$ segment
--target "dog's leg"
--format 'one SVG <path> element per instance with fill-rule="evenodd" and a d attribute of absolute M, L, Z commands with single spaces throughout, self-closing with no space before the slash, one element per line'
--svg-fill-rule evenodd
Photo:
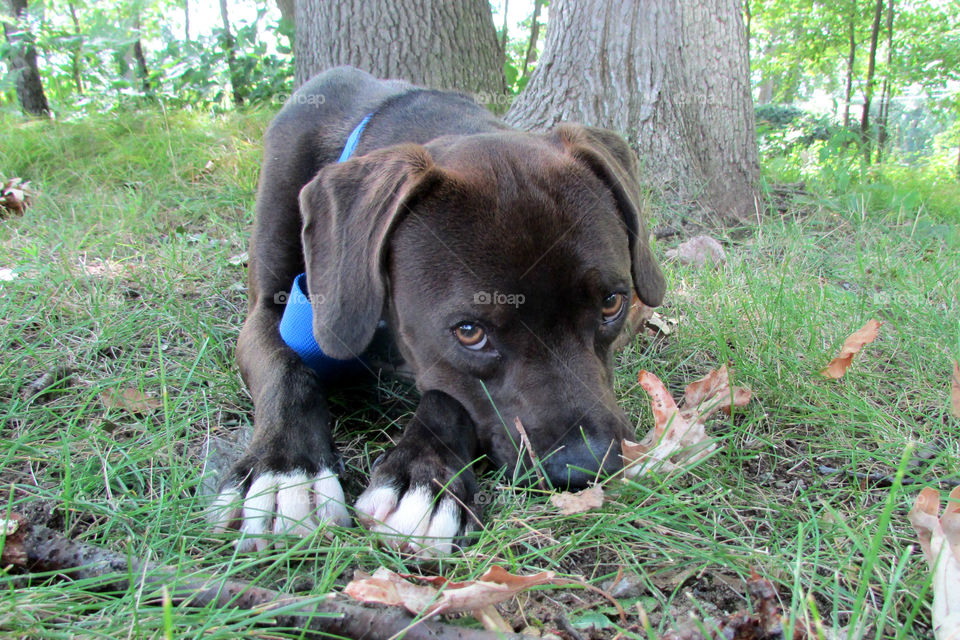
<path fill-rule="evenodd" d="M 284 306 L 276 294 L 289 291 L 295 276 L 304 270 L 300 231 L 302 225 L 297 197 L 300 188 L 317 169 L 308 162 L 293 163 L 284 150 L 295 145 L 287 139 L 285 129 L 272 127 L 268 132 L 257 203 L 257 214 L 249 254 L 249 312 L 238 339 L 236 361 L 254 402 L 254 433 L 250 446 L 234 466 L 213 506 L 212 515 L 219 528 L 238 527 L 247 535 L 240 545 L 246 549 L 268 547 L 270 533 L 304 535 L 328 521 L 346 525 L 350 522 L 336 470 L 338 463 L 331 436 L 331 423 L 324 390 L 317 376 L 282 339 L 278 329 Z"/>
<path fill-rule="evenodd" d="M 415 414 L 397 446 L 385 454 L 375 465 L 369 488 L 359 497 L 356 507 L 360 521 L 371 530 L 382 534 L 389 544 L 425 556 L 445 555 L 451 553 L 456 540 L 472 529 L 477 518 L 474 500 L 477 487 L 472 465 L 477 448 L 475 426 L 465 409 L 447 394 L 437 391 L 428 391 L 422 398 Z"/>
<path fill-rule="evenodd" d="M 345 507 L 343 492 L 336 475 L 337 458 L 333 448 L 329 415 L 321 386 L 315 374 L 304 366 L 297 355 L 281 341 L 277 327 L 280 314 L 269 308 L 258 306 L 252 310 L 241 332 L 236 358 L 255 402 L 254 436 L 246 452 L 235 465 L 214 505 L 214 520 L 220 528 L 238 527 L 246 536 L 241 543 L 243 550 L 260 549 L 269 546 L 270 534 L 305 535 L 326 522 L 347 525 L 350 519 Z"/>

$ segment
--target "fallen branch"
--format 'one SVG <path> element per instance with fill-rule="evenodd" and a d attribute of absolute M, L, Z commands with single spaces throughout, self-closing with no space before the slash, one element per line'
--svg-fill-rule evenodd
<path fill-rule="evenodd" d="M 822 475 L 844 475 L 859 480 L 873 484 L 880 488 L 893 486 L 895 479 L 895 474 L 886 474 L 878 472 L 871 473 L 863 472 L 857 472 L 847 469 L 842 469 L 833 467 L 826 465 L 818 465 L 817 472 Z M 904 477 L 899 481 L 902 486 L 917 484 L 930 484 L 931 480 L 909 477 Z M 960 485 L 960 479 L 947 477 L 936 479 L 932 481 L 942 485 L 954 487 Z"/>
<path fill-rule="evenodd" d="M 169 588 L 172 601 L 182 606 L 202 607 L 211 605 L 257 611 L 258 615 L 276 611 L 263 625 L 278 628 L 303 630 L 302 637 L 313 638 L 327 637 L 331 634 L 368 640 L 386 639 L 401 635 L 407 640 L 486 640 L 503 639 L 522 640 L 529 637 L 512 633 L 490 632 L 459 627 L 430 620 L 417 620 L 399 608 L 369 608 L 339 600 L 332 594 L 318 601 L 316 597 L 291 596 L 243 582 L 210 577 L 183 578 L 174 568 L 148 562 L 140 562 L 101 547 L 71 540 L 48 528 L 32 523 L 14 513 L 9 519 L 0 522 L 0 535 L 6 534 L 0 560 L 3 566 L 12 565 L 33 572 L 69 572 L 71 578 L 78 580 L 103 580 L 97 590 L 123 592 L 130 588 L 130 576 L 140 576 L 140 584 Z"/>

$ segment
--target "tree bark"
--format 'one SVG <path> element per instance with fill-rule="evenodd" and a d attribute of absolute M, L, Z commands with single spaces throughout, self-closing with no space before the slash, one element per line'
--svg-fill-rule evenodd
<path fill-rule="evenodd" d="M 295 81 L 298 86 L 320 71 L 339 65 L 351 65 L 382 78 L 401 78 L 421 85 L 489 96 L 484 102 L 495 103 L 505 91 L 502 57 L 488 0 L 343 0 L 339 2 L 320 0 L 296 0 Z"/>
<path fill-rule="evenodd" d="M 843 126 L 846 128 L 850 126 L 850 110 L 852 95 L 852 86 L 855 62 L 856 46 L 857 0 L 851 0 L 851 9 L 849 17 L 849 45 L 847 61 L 845 93 L 844 98 L 844 105 Z"/>
<path fill-rule="evenodd" d="M 290 25 L 295 25 L 295 0 L 276 0 L 277 7 L 280 11 L 282 21 Z"/>
<path fill-rule="evenodd" d="M 525 77 L 531 64 L 536 61 L 537 57 L 536 47 L 538 40 L 541 26 L 539 20 L 542 8 L 543 0 L 535 0 L 533 13 L 531 21 L 530 36 L 522 70 L 521 77 Z"/>
<path fill-rule="evenodd" d="M 185 24 L 185 41 L 189 42 L 191 40 L 190 29 L 190 15 L 189 0 L 183 0 L 183 4 Z"/>
<path fill-rule="evenodd" d="M 219 5 L 224 31 L 222 46 L 224 47 L 227 58 L 228 68 L 230 77 L 234 106 L 241 107 L 244 103 L 244 88 L 239 73 L 236 59 L 235 40 L 232 34 L 228 11 L 227 0 L 220 0 Z"/>
<path fill-rule="evenodd" d="M 16 26 L 4 22 L 3 28 L 5 36 L 10 46 L 9 67 L 15 78 L 15 83 L 18 100 L 24 112 L 31 115 L 46 117 L 50 115 L 50 108 L 44 90 L 38 67 L 36 50 L 32 43 L 32 38 L 26 28 L 27 0 L 9 0 L 10 15 L 17 21 Z"/>
<path fill-rule="evenodd" d="M 547 129 L 565 119 L 608 128 L 621 133 L 640 154 L 642 180 L 672 202 L 696 202 L 725 222 L 751 220 L 755 215 L 755 184 L 759 174 L 753 108 L 749 86 L 745 31 L 738 0 L 707 0 L 697 3 L 678 3 L 667 0 L 633 0 L 614 4 L 599 0 L 556 0 L 550 4 L 551 17 L 543 54 L 526 88 L 507 114 L 507 122 L 528 129 Z"/>
<path fill-rule="evenodd" d="M 883 9 L 883 0 L 876 0 L 873 23 L 871 33 L 871 41 L 868 59 L 868 65 L 864 98 L 864 102 L 861 119 L 861 138 L 865 161 L 869 166 L 871 157 L 871 150 L 869 130 L 870 124 L 869 115 L 873 94 L 873 87 L 875 71 L 876 54 L 881 20 Z"/>
<path fill-rule="evenodd" d="M 507 58 L 508 26 L 508 14 L 509 0 L 504 0 L 504 14 L 502 31 L 501 36 L 501 48 L 504 60 L 508 59 Z"/>
<path fill-rule="evenodd" d="M 77 41 L 73 48 L 71 63 L 73 78 L 77 92 L 81 95 L 84 93 L 84 89 L 81 72 L 82 66 L 82 60 L 83 38 L 81 29 L 74 2 L 69 0 L 68 5 L 69 14 L 74 28 L 74 34 L 77 39 Z"/>
<path fill-rule="evenodd" d="M 136 39 L 133 45 L 133 53 L 136 64 L 137 75 L 140 79 L 143 92 L 148 93 L 151 89 L 151 84 L 149 78 L 149 72 L 146 61 L 142 44 L 140 11 L 139 7 L 135 7 L 134 24 L 134 29 L 136 33 Z"/>
<path fill-rule="evenodd" d="M 893 34 L 894 12 L 894 0 L 889 0 L 887 8 L 886 22 L 887 36 L 887 47 L 886 74 L 882 85 L 880 114 L 877 147 L 877 163 L 882 164 L 884 148 L 887 138 L 887 128 L 890 104 L 892 93 L 893 61 Z"/>

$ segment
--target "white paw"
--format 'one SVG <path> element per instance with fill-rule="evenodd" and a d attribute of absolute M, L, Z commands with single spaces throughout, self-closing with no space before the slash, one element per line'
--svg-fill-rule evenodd
<path fill-rule="evenodd" d="M 335 474 L 327 469 L 321 469 L 315 476 L 302 472 L 278 474 L 268 473 L 256 477 L 242 501 L 238 487 L 230 486 L 223 489 L 211 506 L 212 519 L 216 530 L 238 528 L 243 535 L 237 545 L 241 551 L 259 551 L 269 547 L 274 536 L 305 536 L 327 523 L 348 526 L 351 521 L 345 505 L 343 490 Z"/>
<path fill-rule="evenodd" d="M 384 540 L 393 547 L 425 557 L 434 557 L 451 554 L 455 540 L 460 532 L 462 523 L 461 509 L 455 500 L 449 497 L 439 498 L 425 487 L 414 487 L 401 496 L 397 490 L 389 486 L 371 486 L 357 499 L 356 508 L 361 523 L 372 531 L 383 535 Z"/>

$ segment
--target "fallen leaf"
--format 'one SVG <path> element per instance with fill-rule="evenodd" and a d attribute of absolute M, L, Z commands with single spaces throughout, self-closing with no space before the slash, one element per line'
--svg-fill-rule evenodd
<path fill-rule="evenodd" d="M 683 264 L 701 267 L 709 263 L 720 265 L 726 263 L 726 254 L 721 244 L 716 240 L 708 236 L 700 235 L 692 238 L 682 243 L 675 248 L 665 251 L 664 256 L 668 259 L 674 259 Z"/>
<path fill-rule="evenodd" d="M 111 409 L 122 409 L 134 414 L 144 414 L 149 413 L 160 407 L 161 403 L 159 399 L 149 396 L 135 388 L 129 388 L 118 391 L 114 390 L 105 391 L 100 394 L 101 401 L 106 408 Z"/>
<path fill-rule="evenodd" d="M 933 573 L 932 584 L 933 596 L 932 619 L 934 635 L 937 640 L 957 640 L 960 636 L 960 487 L 954 487 L 942 515 L 938 516 L 940 501 L 940 492 L 928 486 L 920 492 L 908 517 L 917 534 L 920 545 Z"/>
<path fill-rule="evenodd" d="M 381 566 L 372 576 L 357 577 L 346 586 L 345 593 L 362 602 L 377 603 L 404 607 L 413 614 L 427 617 L 441 613 L 473 612 L 510 599 L 520 592 L 535 586 L 545 584 L 558 584 L 555 573 L 548 571 L 526 576 L 512 575 L 500 566 L 493 566 L 477 580 L 464 582 L 453 582 L 439 576 L 431 577 L 414 576 L 409 574 L 397 574 Z M 416 584 L 408 579 L 427 583 L 426 585 Z"/>
<path fill-rule="evenodd" d="M 584 512 L 593 509 L 602 507 L 604 495 L 602 486 L 598 484 L 578 492 L 565 492 L 551 494 L 550 502 L 559 509 L 562 515 L 571 515 Z"/>
<path fill-rule="evenodd" d="M 230 257 L 228 260 L 228 263 L 234 266 L 246 266 L 249 260 L 249 256 L 247 252 L 244 252 Z"/>
<path fill-rule="evenodd" d="M 851 364 L 853 358 L 865 345 L 874 341 L 880 327 L 885 323 L 871 319 L 860 329 L 848 337 L 844 342 L 839 354 L 820 373 L 827 378 L 838 379 L 843 376 Z"/>
<path fill-rule="evenodd" d="M 18 277 L 18 273 L 9 268 L 0 268 L 0 281 L 5 282 L 10 282 L 14 280 Z"/>
<path fill-rule="evenodd" d="M 8 180 L 4 180 L 0 177 L 0 219 L 7 211 L 16 216 L 22 214 L 31 203 L 34 195 L 34 191 L 29 182 L 15 177 Z"/>
<path fill-rule="evenodd" d="M 678 318 L 669 317 L 665 317 L 655 311 L 646 322 L 646 327 L 651 335 L 661 334 L 666 336 L 673 333 L 679 323 Z"/>
<path fill-rule="evenodd" d="M 641 371 L 638 377 L 640 385 L 651 397 L 651 405 L 654 416 L 654 425 L 641 442 L 623 441 L 621 445 L 626 477 L 636 477 L 658 467 L 668 471 L 677 468 L 678 464 L 700 460 L 717 447 L 706 435 L 705 420 L 719 408 L 729 413 L 731 406 L 745 406 L 751 398 L 751 392 L 745 388 L 730 388 L 728 369 L 725 365 L 687 386 L 679 407 L 658 377 L 648 371 Z"/>
<path fill-rule="evenodd" d="M 952 412 L 955 418 L 960 418 L 960 365 L 956 360 L 953 365 L 953 369 L 951 389 L 951 396 Z"/>
<path fill-rule="evenodd" d="M 746 584 L 749 595 L 750 609 L 742 609 L 724 617 L 701 620 L 693 619 L 674 629 L 669 629 L 659 637 L 663 640 L 767 640 L 791 638 L 795 640 L 809 640 L 825 637 L 842 637 L 837 633 L 829 633 L 830 629 L 814 628 L 805 620 L 795 617 L 791 623 L 789 618 L 783 615 L 777 590 L 771 582 L 754 574 Z M 788 637 L 784 632 L 785 628 L 793 627 L 793 633 Z"/>

